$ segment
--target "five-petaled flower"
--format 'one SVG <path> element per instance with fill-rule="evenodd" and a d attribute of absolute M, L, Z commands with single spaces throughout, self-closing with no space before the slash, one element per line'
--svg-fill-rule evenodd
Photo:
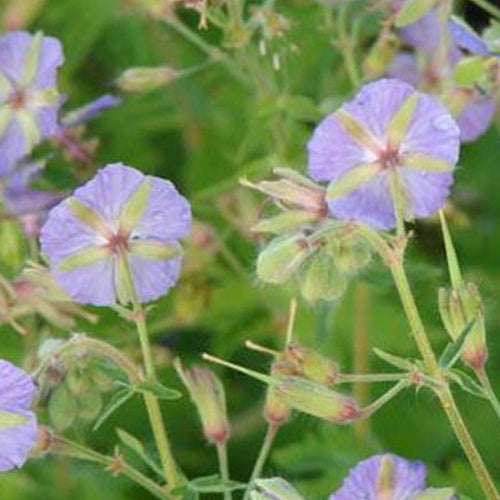
<path fill-rule="evenodd" d="M 18 31 L 8 33 L 0 37 L 0 173 L 3 174 L 11 168 L 17 160 L 31 152 L 32 148 L 42 140 L 54 134 L 57 129 L 57 116 L 61 100 L 56 88 L 56 77 L 57 69 L 63 62 L 63 55 L 60 41 L 51 37 L 45 37 L 40 33 L 33 35 L 26 32 Z"/>
<path fill-rule="evenodd" d="M 430 215 L 443 206 L 453 180 L 452 172 L 458 159 L 459 149 L 459 128 L 445 107 L 437 100 L 425 94 L 418 92 L 409 84 L 393 79 L 382 79 L 364 86 L 354 99 L 322 121 L 315 130 L 312 139 L 308 142 L 309 160 L 309 173 L 315 181 L 330 181 L 326 197 L 331 214 L 340 219 L 357 220 L 377 228 L 390 229 L 396 225 L 395 204 L 406 220 Z"/>
<path fill-rule="evenodd" d="M 392 454 L 382 454 L 373 456 L 360 462 L 352 469 L 340 488 L 330 496 L 328 500 L 378 500 L 382 499 L 401 500 L 418 500 L 424 492 L 429 494 L 428 498 L 438 498 L 442 500 L 451 500 L 455 498 L 453 488 L 431 489 L 426 489 L 426 468 L 424 464 L 418 461 L 410 461 Z M 436 496 L 429 496 L 432 492 Z"/>
<path fill-rule="evenodd" d="M 34 414 L 31 410 L 31 404 L 36 392 L 36 388 L 30 376 L 19 368 L 4 360 L 0 360 L 0 471 L 5 471 L 17 467 L 21 467 L 25 462 L 36 440 L 36 419 Z"/>
<path fill-rule="evenodd" d="M 136 170 L 119 163 L 110 165 L 98 171 L 97 175 L 51 211 L 41 233 L 41 247 L 49 260 L 51 269 L 60 286 L 77 302 L 98 305 L 111 305 L 117 302 L 128 303 L 134 300 L 134 293 L 140 302 L 147 302 L 164 294 L 178 279 L 181 263 L 179 239 L 187 235 L 191 225 L 191 214 L 189 202 L 178 193 L 171 182 L 152 176 L 147 176 Z"/>

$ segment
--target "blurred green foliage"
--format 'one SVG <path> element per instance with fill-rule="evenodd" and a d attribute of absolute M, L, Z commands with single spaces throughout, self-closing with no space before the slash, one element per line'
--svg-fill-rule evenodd
<path fill-rule="evenodd" d="M 91 176 L 94 168 L 116 160 L 172 180 L 192 202 L 196 217 L 207 224 L 216 247 L 213 257 L 203 248 L 186 259 L 193 269 L 187 269 L 178 288 L 152 307 L 149 322 L 154 338 L 163 382 L 184 392 L 183 400 L 163 402 L 164 414 L 179 461 L 191 477 L 213 474 L 217 467 L 215 451 L 205 443 L 194 411 L 168 360 L 178 354 L 187 362 L 197 360 L 204 350 L 265 372 L 271 361 L 242 347 L 247 338 L 275 348 L 283 344 L 289 293 L 279 288 L 256 284 L 254 264 L 259 242 L 247 232 L 261 203 L 236 185 L 240 175 L 263 176 L 279 161 L 303 170 L 305 163 L 304 146 L 315 122 L 353 92 L 338 52 L 332 47 L 333 29 L 323 7 L 310 0 L 289 0 L 277 3 L 292 24 L 285 41 L 297 48 L 288 52 L 282 72 L 273 71 L 269 55 L 261 59 L 261 69 L 273 79 L 279 91 L 252 93 L 219 63 L 153 92 L 123 96 L 123 103 L 88 125 L 87 136 L 101 140 L 93 166 L 75 165 L 56 155 L 49 164 L 45 184 L 69 189 Z M 434 396 L 425 390 L 402 394 L 372 418 L 370 439 L 360 439 L 352 427 L 338 427 L 300 415 L 281 430 L 265 472 L 289 478 L 309 499 L 323 499 L 337 487 L 349 468 L 366 455 L 386 450 L 428 463 L 431 485 L 456 485 L 461 493 L 477 500 L 482 495 Z M 116 92 L 112 82 L 128 67 L 167 64 L 181 70 L 204 62 L 206 56 L 165 23 L 149 18 L 133 0 L 46 0 L 28 27 L 61 38 L 67 59 L 62 71 L 60 89 L 67 94 L 66 110 L 78 106 L 106 92 Z M 475 143 L 463 148 L 453 197 L 467 223 L 451 225 L 464 272 L 479 284 L 486 301 L 490 356 L 488 367 L 495 387 L 500 388 L 500 302 L 500 196 L 500 154 L 498 129 L 493 128 Z M 99 467 L 55 456 L 30 461 L 22 470 L 0 475 L 1 500 L 70 500 L 148 498 L 148 494 L 121 477 L 116 479 Z M 247 480 L 266 428 L 260 414 L 265 387 L 239 374 L 222 370 L 234 430 L 229 446 L 231 476 L 236 480 Z M 354 283 L 344 298 L 333 305 L 299 303 L 296 331 L 298 340 L 335 358 L 347 372 L 351 369 L 352 337 L 356 312 Z M 437 310 L 437 287 L 447 283 L 440 228 L 430 220 L 417 225 L 408 268 L 418 302 L 436 348 L 442 349 L 447 341 Z M 414 356 L 416 352 L 389 275 L 376 263 L 360 277 L 369 287 L 369 305 L 366 315 L 369 344 L 400 355 Z M 110 454 L 118 440 L 114 430 L 117 426 L 140 438 L 154 455 L 143 404 L 135 399 L 127 403 L 95 433 L 88 424 L 80 423 L 69 435 Z M 500 428 L 488 403 L 460 393 L 459 402 L 496 481 L 500 484 Z M 96 325 L 81 322 L 77 329 L 105 339 L 138 358 L 134 329 L 111 311 L 95 310 L 100 319 Z M 21 338 L 9 327 L 1 328 L 2 356 L 17 361 L 43 337 L 67 337 L 67 332 L 44 325 L 38 337 Z M 355 2 L 353 21 L 359 24 L 358 59 L 364 53 L 377 28 L 374 15 L 366 12 L 364 2 Z M 18 272 L 19 262 L 8 256 L 17 249 L 4 245 L 1 252 Z M 201 35 L 215 45 L 220 41 L 220 32 L 213 28 Z M 193 12 L 181 11 L 182 19 L 194 28 L 198 20 Z M 372 356 L 371 370 L 388 371 L 388 367 Z M 384 385 L 370 388 L 372 398 L 382 393 Z M 257 48 L 250 56 L 259 60 Z M 133 464 L 138 460 L 125 452 Z M 17 231 L 14 226 L 1 231 Z"/>

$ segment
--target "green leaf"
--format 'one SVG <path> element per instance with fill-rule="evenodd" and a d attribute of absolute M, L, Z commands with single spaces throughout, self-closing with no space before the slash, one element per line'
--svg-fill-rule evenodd
<path fill-rule="evenodd" d="M 77 400 L 65 384 L 61 384 L 55 389 L 50 398 L 48 405 L 48 411 L 51 423 L 57 431 L 61 432 L 71 426 L 77 416 L 78 410 L 78 405 Z"/>
<path fill-rule="evenodd" d="M 229 492 L 237 490 L 241 490 L 246 488 L 246 484 L 234 481 L 223 481 L 219 475 L 211 475 L 209 476 L 200 477 L 192 480 L 188 483 L 188 489 L 197 493 L 220 493 Z"/>
<path fill-rule="evenodd" d="M 482 386 L 473 379 L 470 375 L 466 373 L 461 370 L 455 368 L 447 372 L 447 375 L 455 382 L 465 391 L 475 396 L 480 398 L 487 399 L 487 397 Z"/>
<path fill-rule="evenodd" d="M 399 11 L 396 17 L 395 22 L 396 27 L 403 27 L 407 25 L 411 24 L 417 21 L 427 13 L 430 9 L 434 7 L 436 0 L 407 0 Z"/>
<path fill-rule="evenodd" d="M 450 342 L 444 350 L 439 359 L 439 366 L 443 368 L 449 368 L 453 367 L 460 357 L 461 353 L 463 349 L 469 333 L 472 329 L 476 322 L 476 318 L 473 318 L 464 328 L 455 342 Z"/>
<path fill-rule="evenodd" d="M 93 427 L 93 431 L 98 430 L 102 425 L 112 414 L 135 394 L 133 390 L 129 387 L 125 387 L 121 389 L 113 394 L 108 403 L 103 410 L 100 416 Z"/>
<path fill-rule="evenodd" d="M 451 284 L 456 291 L 460 290 L 464 287 L 464 283 L 458 259 L 453 242 L 444 214 L 441 210 L 439 213 L 441 226 L 445 247 L 447 261 Z"/>
<path fill-rule="evenodd" d="M 176 400 L 182 398 L 182 393 L 176 390 L 168 388 L 159 382 L 143 382 L 138 385 L 134 386 L 135 391 L 142 393 L 152 393 L 161 400 Z"/>
<path fill-rule="evenodd" d="M 414 370 L 415 366 L 413 362 L 408 359 L 388 353 L 378 348 L 374 348 L 373 350 L 376 356 L 388 363 L 403 370 Z"/>
<path fill-rule="evenodd" d="M 148 456 L 144 447 L 140 441 L 134 436 L 123 430 L 117 427 L 116 432 L 119 438 L 125 446 L 126 446 L 142 459 L 151 469 L 161 477 L 165 476 L 161 468 L 152 458 Z"/>
<path fill-rule="evenodd" d="M 299 121 L 308 121 L 315 122 L 321 118 L 321 114 L 316 104 L 312 99 L 305 96 L 295 95 L 297 96 L 287 96 L 279 102 L 280 107 L 293 118 Z"/>

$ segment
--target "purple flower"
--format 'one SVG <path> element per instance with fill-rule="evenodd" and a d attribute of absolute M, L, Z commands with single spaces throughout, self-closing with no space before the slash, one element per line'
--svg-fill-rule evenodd
<path fill-rule="evenodd" d="M 309 159 L 309 174 L 316 181 L 330 181 L 326 197 L 331 214 L 339 219 L 357 220 L 378 228 L 389 229 L 396 225 L 393 195 L 393 189 L 403 202 L 405 219 L 429 216 L 443 206 L 453 180 L 452 170 L 458 159 L 459 147 L 459 128 L 442 103 L 428 95 L 418 92 L 409 84 L 393 79 L 382 79 L 364 86 L 351 102 L 323 120 L 317 127 L 308 145 Z"/>
<path fill-rule="evenodd" d="M 57 68 L 64 62 L 60 41 L 51 37 L 45 37 L 40 33 L 34 35 L 20 31 L 14 31 L 0 37 L 0 103 L 1 107 L 0 142 L 0 174 L 7 172 L 16 161 L 29 153 L 36 144 L 55 133 L 57 129 L 57 115 L 60 103 L 60 98 L 55 87 Z"/>
<path fill-rule="evenodd" d="M 328 500 L 377 500 L 388 497 L 392 500 L 404 500 L 417 499 L 419 495 L 425 492 L 439 492 L 440 496 L 435 497 L 444 500 L 453 500 L 453 489 L 426 490 L 426 469 L 424 463 L 417 461 L 409 461 L 392 454 L 376 455 L 360 462 L 352 469 L 340 488 L 330 496 Z"/>
<path fill-rule="evenodd" d="M 140 302 L 148 302 L 166 293 L 177 281 L 181 264 L 179 239 L 187 235 L 191 224 L 191 213 L 188 201 L 178 193 L 171 182 L 155 177 L 147 176 L 136 170 L 119 163 L 107 166 L 99 171 L 95 177 L 76 190 L 73 195 L 52 209 L 41 232 L 41 248 L 49 259 L 51 270 L 61 287 L 77 302 L 98 305 L 111 305 L 117 302 L 126 303 L 132 301 L 131 279 Z"/>
<path fill-rule="evenodd" d="M 37 163 L 21 164 L 13 170 L 4 178 L 2 192 L 3 190 L 3 200 L 5 211 L 10 214 L 19 217 L 24 226 L 26 236 L 34 237 L 38 235 L 41 225 L 45 219 L 49 209 L 61 200 L 62 194 L 52 191 L 43 191 L 30 188 L 30 184 L 38 177 L 45 167 L 45 162 L 35 162 Z"/>
<path fill-rule="evenodd" d="M 21 467 L 28 457 L 30 451 L 36 440 L 36 419 L 34 413 L 30 410 L 31 403 L 36 393 L 36 389 L 29 375 L 9 362 L 0 359 L 0 471 L 6 471 L 16 467 Z"/>

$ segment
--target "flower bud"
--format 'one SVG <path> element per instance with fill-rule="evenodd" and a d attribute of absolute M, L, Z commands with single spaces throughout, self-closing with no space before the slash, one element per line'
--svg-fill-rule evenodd
<path fill-rule="evenodd" d="M 116 83 L 120 89 L 129 92 L 144 92 L 170 84 L 178 75 L 177 71 L 167 66 L 159 66 L 157 67 L 138 67 L 130 68 L 123 72 L 116 81 Z"/>
<path fill-rule="evenodd" d="M 193 402 L 196 406 L 201 420 L 205 436 L 208 441 L 214 444 L 223 444 L 229 439 L 230 433 L 230 427 L 227 414 L 224 387 L 218 378 L 210 370 L 200 366 L 194 366 L 189 370 L 185 370 L 179 360 L 175 360 L 174 365 L 177 372 L 187 389 Z"/>
<path fill-rule="evenodd" d="M 279 477 L 264 479 L 255 479 L 255 489 L 252 491 L 250 496 L 252 500 L 304 500 L 304 497 L 297 492 L 288 482 Z"/>
<path fill-rule="evenodd" d="M 330 422 L 342 424 L 351 422 L 358 416 L 360 412 L 354 399 L 332 390 L 318 383 L 305 379 L 297 377 L 279 377 L 275 387 L 276 392 L 286 404 L 297 410 L 328 421 Z"/>
<path fill-rule="evenodd" d="M 318 251 L 310 260 L 304 272 L 300 285 L 301 292 L 305 299 L 310 302 L 315 302 L 321 299 L 329 301 L 335 300 L 342 296 L 347 287 L 347 281 L 343 274 L 340 273 L 330 255 L 322 251 Z"/>
<path fill-rule="evenodd" d="M 327 385 L 333 384 L 337 381 L 339 373 L 339 366 L 334 361 L 311 349 L 302 347 L 293 343 L 286 347 L 286 356 L 294 360 L 300 367 L 303 376 L 311 380 L 320 384 Z"/>
<path fill-rule="evenodd" d="M 291 414 L 291 407 L 285 403 L 277 392 L 275 386 L 269 386 L 266 395 L 266 400 L 264 408 L 264 417 L 270 426 L 277 427 L 287 422 L 290 418 Z M 285 359 L 280 359 L 272 363 L 271 372 L 271 376 L 282 375 L 290 375 L 295 374 L 295 367 Z"/>
<path fill-rule="evenodd" d="M 465 341 L 461 356 L 463 362 L 475 370 L 481 369 L 486 361 L 488 356 L 484 318 L 484 312 L 481 298 L 476 286 L 471 283 L 467 283 L 460 290 L 452 289 L 451 291 L 441 288 L 438 297 L 439 309 L 443 323 L 448 333 L 453 341 L 457 340 L 464 329 L 470 322 L 474 320 L 474 324 Z"/>
<path fill-rule="evenodd" d="M 309 256 L 313 250 L 310 246 L 306 237 L 301 233 L 297 233 L 290 236 L 286 236 L 275 238 L 259 255 L 257 261 L 257 274 L 260 279 L 265 282 L 278 284 L 286 282 Z"/>
<path fill-rule="evenodd" d="M 333 257 L 336 267 L 341 271 L 347 273 L 353 273 L 366 266 L 371 262 L 371 254 L 369 246 L 364 241 L 359 238 L 341 238 L 333 240 L 334 239 L 329 240 L 327 247 L 328 251 Z"/>

